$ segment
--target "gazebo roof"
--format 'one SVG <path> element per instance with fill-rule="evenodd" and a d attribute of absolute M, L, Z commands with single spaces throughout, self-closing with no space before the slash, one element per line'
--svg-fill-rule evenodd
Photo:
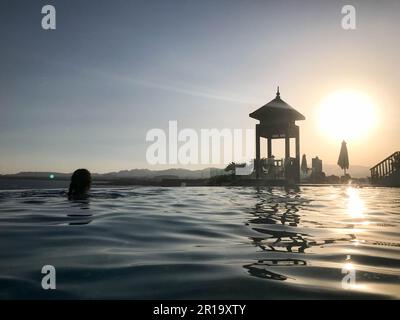
<path fill-rule="evenodd" d="M 298 120 L 305 120 L 305 117 L 300 113 L 280 98 L 279 86 L 277 90 L 276 98 L 266 104 L 255 111 L 249 114 L 250 117 L 259 120 L 264 123 L 275 123 L 280 122 L 278 123 L 292 122 Z"/>

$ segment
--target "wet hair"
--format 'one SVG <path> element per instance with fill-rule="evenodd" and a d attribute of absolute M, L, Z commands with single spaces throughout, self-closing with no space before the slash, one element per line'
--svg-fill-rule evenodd
<path fill-rule="evenodd" d="M 72 175 L 68 193 L 68 197 L 70 198 L 78 196 L 84 196 L 90 188 L 91 184 L 91 176 L 90 172 L 86 169 L 77 169 Z"/>

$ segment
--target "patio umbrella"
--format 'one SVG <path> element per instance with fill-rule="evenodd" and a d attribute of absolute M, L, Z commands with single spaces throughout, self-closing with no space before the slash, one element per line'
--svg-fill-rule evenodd
<path fill-rule="evenodd" d="M 342 143 L 338 161 L 337 163 L 344 171 L 344 175 L 346 175 L 346 169 L 350 168 L 349 167 L 349 162 L 347 146 L 345 141 L 342 142 Z"/>

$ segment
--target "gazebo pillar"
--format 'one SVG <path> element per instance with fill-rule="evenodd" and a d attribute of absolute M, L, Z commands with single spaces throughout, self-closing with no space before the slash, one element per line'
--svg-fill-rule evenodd
<path fill-rule="evenodd" d="M 295 176 L 296 182 L 300 182 L 300 140 L 299 127 L 297 127 L 295 140 L 296 150 L 296 162 L 295 166 L 296 172 Z"/>
<path fill-rule="evenodd" d="M 267 146 L 268 158 L 271 158 L 272 156 L 272 139 L 273 138 L 269 137 L 267 139 Z"/>
<path fill-rule="evenodd" d="M 290 130 L 286 129 L 285 134 L 285 159 L 286 159 L 290 158 L 290 140 L 289 131 Z"/>
<path fill-rule="evenodd" d="M 260 131 L 259 124 L 257 124 L 256 127 L 256 159 L 255 164 L 256 178 L 259 179 L 260 173 Z"/>
<path fill-rule="evenodd" d="M 290 176 L 290 164 L 289 160 L 290 156 L 290 139 L 289 130 L 287 127 L 284 132 L 285 138 L 285 152 L 284 167 L 285 177 L 287 180 Z"/>

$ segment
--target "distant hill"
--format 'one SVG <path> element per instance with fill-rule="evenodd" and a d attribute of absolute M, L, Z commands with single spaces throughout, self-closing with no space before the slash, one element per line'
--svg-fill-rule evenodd
<path fill-rule="evenodd" d="M 351 177 L 358 178 L 362 178 L 369 177 L 370 175 L 370 168 L 368 167 L 357 165 L 350 165 L 349 168 L 348 173 L 349 173 Z M 338 165 L 328 164 L 323 164 L 323 170 L 326 174 L 327 176 L 332 175 L 341 176 L 343 175 L 343 171 Z"/>
<path fill-rule="evenodd" d="M 19 172 L 21 173 L 12 174 L 8 174 L 0 175 L 1 178 L 44 178 L 48 179 L 51 175 L 57 176 L 59 178 L 68 178 L 72 175 L 67 173 L 47 172 Z"/>
<path fill-rule="evenodd" d="M 116 172 L 111 172 L 103 174 L 93 173 L 92 175 L 94 179 L 99 180 L 130 179 L 163 179 L 167 178 L 190 179 L 196 179 L 209 178 L 217 175 L 226 174 L 223 169 L 215 168 L 208 168 L 200 170 L 191 170 L 179 168 L 177 169 L 154 170 L 144 169 L 140 169 L 124 170 Z M 43 172 L 19 172 L 21 173 L 14 174 L 0 175 L 1 178 L 22 178 L 45 179 L 49 179 L 50 175 L 54 175 L 55 178 L 60 179 L 69 179 L 72 173 Z"/>
<path fill-rule="evenodd" d="M 144 169 L 140 169 L 124 170 L 117 172 L 112 172 L 104 174 L 96 174 L 93 176 L 109 179 L 132 178 L 149 179 L 171 177 L 183 179 L 194 179 L 207 178 L 224 173 L 223 169 L 213 168 L 208 168 L 200 170 L 191 170 L 179 168 L 177 169 L 154 170 Z"/>
<path fill-rule="evenodd" d="M 190 179 L 206 179 L 218 175 L 227 174 L 222 168 L 209 168 L 198 170 L 191 170 L 180 168 L 175 169 L 156 170 L 144 169 L 123 170 L 116 172 L 112 172 L 101 174 L 93 173 L 93 178 L 97 180 L 133 179 L 160 179 L 167 178 Z M 21 172 L 16 174 L 0 175 L 1 178 L 22 178 L 47 179 L 53 174 L 57 179 L 69 179 L 72 173 L 44 172 Z M 364 166 L 355 165 L 350 167 L 348 171 L 351 176 L 355 178 L 364 178 L 370 176 L 369 168 Z M 339 176 L 343 175 L 343 172 L 338 165 L 324 164 L 323 167 L 323 171 L 328 175 L 335 175 Z"/>

